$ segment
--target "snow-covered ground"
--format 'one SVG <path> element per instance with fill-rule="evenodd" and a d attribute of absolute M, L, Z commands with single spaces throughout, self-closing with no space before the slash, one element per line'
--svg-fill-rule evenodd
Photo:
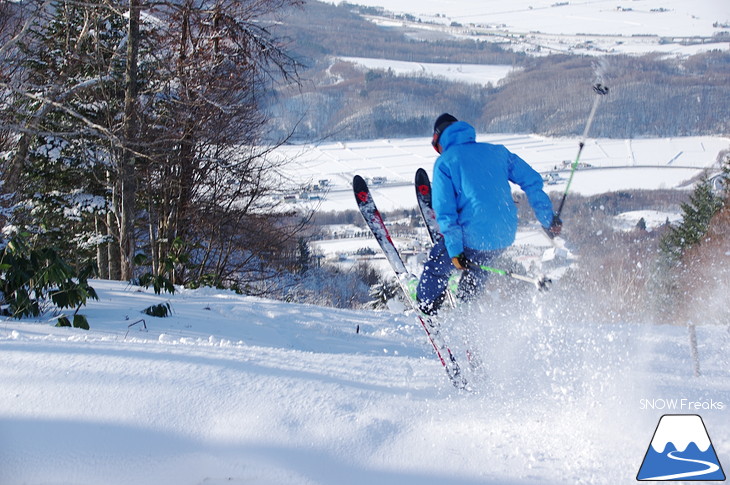
<path fill-rule="evenodd" d="M 560 53 L 600 57 L 607 59 L 612 55 L 641 55 L 649 53 L 661 53 L 667 56 L 682 57 L 710 51 L 728 51 L 730 47 L 730 3 L 716 0 L 699 0 L 691 2 L 680 0 L 634 0 L 623 3 L 601 0 L 577 2 L 546 0 L 516 0 L 507 4 L 501 0 L 360 0 L 354 4 L 384 8 L 382 15 L 366 15 L 370 20 L 385 27 L 403 29 L 406 35 L 417 40 L 433 41 L 448 38 L 463 38 L 499 44 L 502 48 L 536 56 Z M 496 84 L 510 72 L 512 66 L 489 66 L 473 64 L 448 64 L 408 62 L 385 59 L 341 58 L 369 69 L 391 69 L 397 74 L 417 75 L 449 79 L 454 81 L 485 85 L 489 83 Z M 405 20 L 401 17 L 393 19 L 393 15 L 408 14 L 419 20 Z"/>
<path fill-rule="evenodd" d="M 634 229 L 639 221 L 643 219 L 646 225 L 646 229 L 650 231 L 664 224 L 668 221 L 672 224 L 677 224 L 681 222 L 682 218 L 681 214 L 671 213 L 662 211 L 650 210 L 640 210 L 638 211 L 631 211 L 622 213 L 615 217 L 618 228 L 625 231 L 629 231 Z"/>
<path fill-rule="evenodd" d="M 568 34 L 578 33 L 644 35 L 654 34 L 671 36 L 710 35 L 721 29 L 712 25 L 717 22 L 730 22 L 730 7 L 727 3 L 714 0 L 698 0 L 691 2 L 680 0 L 634 0 L 623 3 L 602 0 L 580 1 L 530 0 L 514 0 L 507 4 L 500 0 L 388 0 L 359 0 L 353 4 L 382 7 L 392 12 L 439 18 L 445 23 L 456 22 L 472 24 L 500 25 L 510 29 L 526 32 L 533 31 Z"/>
<path fill-rule="evenodd" d="M 669 413 L 701 414 L 722 465 L 730 463 L 728 327 L 699 327 L 698 332 L 702 377 L 693 377 L 686 328 L 645 324 L 607 325 L 588 321 L 579 326 L 562 325 L 548 294 L 538 295 L 531 306 L 509 315 L 492 315 L 478 311 L 451 325 L 447 334 L 457 355 L 463 358 L 465 336 L 484 363 L 477 373 L 469 372 L 473 392 L 457 392 L 449 383 L 419 327 L 408 316 L 383 312 L 337 310 L 268 301 L 204 288 L 160 296 L 119 282 L 93 281 L 101 299 L 83 310 L 92 325 L 91 331 L 53 328 L 46 323 L 4 321 L 0 327 L 0 482 L 4 485 L 58 485 L 387 484 L 484 484 L 633 483 L 661 415 Z M 139 313 L 147 305 L 169 302 L 174 314 L 168 318 L 153 318 Z"/>

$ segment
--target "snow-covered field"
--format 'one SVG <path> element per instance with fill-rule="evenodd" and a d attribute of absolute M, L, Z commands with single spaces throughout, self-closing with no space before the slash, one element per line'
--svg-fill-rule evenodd
<path fill-rule="evenodd" d="M 341 60 L 361 66 L 365 69 L 384 70 L 391 70 L 397 75 L 406 75 L 442 78 L 461 82 L 486 86 L 490 84 L 495 85 L 506 77 L 513 70 L 513 66 L 439 63 L 426 63 L 355 57 L 340 57 Z"/>
<path fill-rule="evenodd" d="M 472 38 L 501 44 L 509 48 L 537 55 L 559 52 L 594 55 L 660 52 L 670 55 L 688 55 L 713 49 L 727 50 L 730 46 L 729 39 L 716 37 L 720 33 L 730 31 L 730 3 L 716 0 L 700 0 L 689 2 L 682 0 L 635 0 L 624 2 L 597 0 L 588 1 L 516 0 L 506 3 L 500 0 L 357 0 L 355 4 L 382 7 L 393 13 L 409 13 L 423 22 L 396 22 L 383 18 L 372 18 L 377 22 L 392 26 L 397 24 L 408 27 L 415 38 L 432 38 L 447 35 Z"/>
<path fill-rule="evenodd" d="M 652 34 L 674 36 L 687 35 L 711 35 L 718 29 L 713 23 L 730 21 L 730 6 L 725 2 L 714 0 L 698 0 L 691 2 L 680 0 L 632 0 L 624 3 L 601 0 L 578 1 L 532 0 L 514 0 L 507 4 L 499 0 L 388 0 L 358 0 L 353 4 L 382 7 L 394 13 L 404 13 L 432 18 L 441 18 L 443 23 L 458 22 L 464 24 L 477 23 L 503 26 L 512 30 L 535 31 L 569 34 L 583 33 L 606 34 L 618 33 L 644 35 Z"/>
<path fill-rule="evenodd" d="M 416 323 L 406 315 L 328 309 L 269 301 L 206 289 L 161 296 L 116 282 L 94 281 L 101 298 L 82 311 L 89 316 L 92 330 L 60 329 L 41 323 L 4 321 L 0 327 L 0 482 L 4 485 L 52 485 L 393 484 L 548 484 L 569 483 L 608 484 L 633 483 L 660 416 L 669 413 L 701 414 L 722 465 L 730 462 L 730 384 L 727 327 L 698 328 L 702 377 L 693 377 L 686 328 L 640 323 L 613 326 L 589 321 L 579 326 L 564 326 L 546 310 L 555 306 L 547 294 L 510 316 L 476 312 L 452 327 L 448 334 L 458 355 L 463 357 L 465 335 L 484 363 L 477 373 L 470 373 L 473 392 L 457 392 L 450 384 Z M 153 318 L 139 312 L 149 304 L 169 302 L 174 312 L 170 318 Z M 139 324 L 127 327 L 144 316 L 147 331 Z"/>
<path fill-rule="evenodd" d="M 446 38 L 465 38 L 498 44 L 503 48 L 535 56 L 559 53 L 593 56 L 609 59 L 612 54 L 639 55 L 653 52 L 673 56 L 688 56 L 712 50 L 726 51 L 730 49 L 730 3 L 716 0 L 701 0 L 690 2 L 679 0 L 634 0 L 623 3 L 600 0 L 577 2 L 546 0 L 515 0 L 507 4 L 500 0 L 393 0 L 360 0 L 352 3 L 386 9 L 382 15 L 366 17 L 380 26 L 403 29 L 409 37 L 419 40 L 438 40 Z M 475 84 L 497 83 L 510 72 L 511 66 L 489 66 L 473 64 L 438 64 L 362 58 L 342 58 L 370 69 L 391 69 L 397 74 L 428 76 Z M 419 21 L 407 21 L 401 18 L 393 19 L 390 15 L 405 13 L 415 16 Z"/>
<path fill-rule="evenodd" d="M 313 145 L 284 146 L 277 153 L 295 161 L 286 168 L 291 177 L 299 182 L 308 181 L 317 188 L 303 193 L 293 193 L 291 203 L 313 205 L 324 211 L 355 208 L 351 187 L 353 175 L 358 174 L 371 180 L 379 179 L 379 183 L 371 185 L 381 211 L 416 207 L 412 185 L 415 172 L 420 166 L 430 173 L 437 155 L 430 144 L 430 138 L 419 138 L 374 140 L 358 142 L 342 142 Z M 662 139 L 588 139 L 580 157 L 580 169 L 576 171 L 570 190 L 572 194 L 593 195 L 623 189 L 691 189 L 690 181 L 705 170 L 714 168 L 714 174 L 720 170 L 717 161 L 719 151 L 730 149 L 730 138 L 717 136 L 713 137 L 685 137 Z M 546 190 L 562 193 L 566 188 L 572 162 L 576 159 L 579 143 L 578 138 L 549 138 L 537 135 L 499 134 L 478 135 L 477 141 L 502 144 L 523 158 L 549 180 Z"/>

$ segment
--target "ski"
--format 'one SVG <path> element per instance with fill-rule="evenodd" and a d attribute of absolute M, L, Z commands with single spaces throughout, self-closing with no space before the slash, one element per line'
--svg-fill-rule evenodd
<path fill-rule="evenodd" d="M 427 173 L 423 168 L 419 168 L 415 175 L 415 188 L 417 203 L 432 244 L 437 244 L 443 237 L 440 230 L 432 203 L 432 195 L 430 179 Z M 457 275 L 452 275 L 449 282 L 447 296 L 452 308 L 456 308 L 456 301 L 454 295 L 456 293 L 458 285 L 458 279 Z"/>
<path fill-rule="evenodd" d="M 415 178 L 415 187 L 417 203 L 428 232 L 432 244 L 435 244 L 443 238 L 436 217 L 432 202 L 432 192 L 430 180 L 426 170 L 420 168 L 416 171 Z M 450 279 L 446 294 L 448 300 L 451 308 L 456 308 L 457 304 L 455 296 L 458 286 L 458 277 L 453 275 Z M 466 352 L 470 367 L 474 370 L 481 366 L 481 360 L 473 349 L 468 348 Z M 467 341 L 467 347 L 470 347 Z"/>
<path fill-rule="evenodd" d="M 467 383 L 455 358 L 444 341 L 440 331 L 440 326 L 438 322 L 420 312 L 416 302 L 412 299 L 406 286 L 407 281 L 410 275 L 393 241 L 379 211 L 376 206 L 366 181 L 361 176 L 356 175 L 353 180 L 353 190 L 358 207 L 367 225 L 381 248 L 394 272 L 407 300 L 415 312 L 420 323 L 453 385 L 458 389 L 467 389 Z"/>

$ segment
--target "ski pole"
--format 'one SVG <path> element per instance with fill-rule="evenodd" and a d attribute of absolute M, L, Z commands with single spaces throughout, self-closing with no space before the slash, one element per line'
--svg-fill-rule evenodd
<path fill-rule="evenodd" d="M 577 168 L 582 151 L 584 147 L 587 136 L 601 98 L 602 96 L 608 94 L 609 88 L 599 83 L 598 83 L 593 86 L 593 90 L 597 95 L 595 99 L 579 145 L 579 149 L 576 157 L 571 167 L 571 172 L 556 215 L 559 218 L 566 200 L 573 178 L 575 172 Z"/>
<path fill-rule="evenodd" d="M 534 284 L 539 291 L 548 290 L 548 284 L 552 282 L 550 279 L 545 276 L 537 277 L 531 277 L 512 272 L 512 271 L 495 268 L 484 265 L 477 265 L 473 263 L 468 264 L 483 270 L 497 274 L 511 277 L 518 280 Z"/>

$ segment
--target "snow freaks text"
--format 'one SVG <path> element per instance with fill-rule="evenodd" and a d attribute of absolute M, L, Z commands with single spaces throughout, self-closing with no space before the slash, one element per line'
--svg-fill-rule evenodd
<path fill-rule="evenodd" d="M 724 402 L 712 400 L 694 400 L 683 398 L 673 398 L 667 399 L 665 398 L 651 399 L 642 398 L 639 402 L 640 410 L 660 410 L 690 412 L 713 410 L 724 410 L 728 407 Z"/>

